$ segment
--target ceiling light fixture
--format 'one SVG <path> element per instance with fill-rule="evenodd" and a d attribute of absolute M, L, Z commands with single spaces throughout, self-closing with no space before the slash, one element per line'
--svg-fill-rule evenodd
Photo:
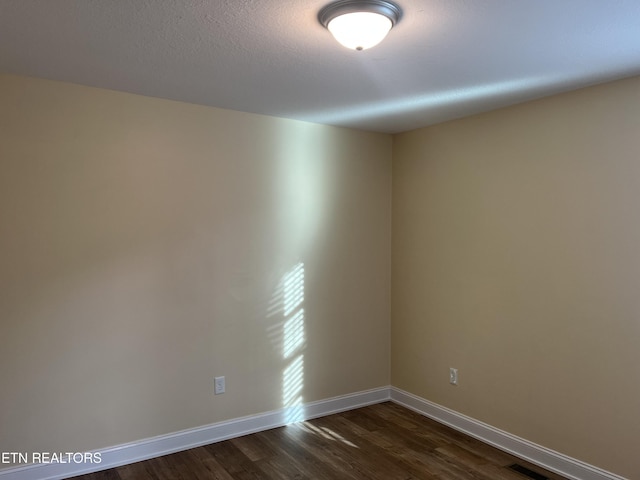
<path fill-rule="evenodd" d="M 399 6 L 389 1 L 381 0 L 341 0 L 327 5 L 320 10 L 318 17 L 319 22 L 330 31 L 339 43 L 348 48 L 356 50 L 363 50 L 373 47 L 382 41 L 390 30 L 398 21 L 401 15 L 401 10 Z"/>

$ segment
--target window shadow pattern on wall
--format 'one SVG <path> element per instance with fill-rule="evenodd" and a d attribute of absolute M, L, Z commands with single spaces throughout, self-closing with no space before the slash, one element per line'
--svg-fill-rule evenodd
<path fill-rule="evenodd" d="M 283 311 L 284 315 L 282 353 L 285 364 L 283 371 L 282 388 L 282 399 L 285 412 L 285 423 L 292 423 L 304 420 L 305 416 L 303 395 L 304 381 L 304 369 L 305 321 L 304 301 L 305 289 L 305 272 L 303 263 L 298 263 L 284 276 L 283 285 Z"/>

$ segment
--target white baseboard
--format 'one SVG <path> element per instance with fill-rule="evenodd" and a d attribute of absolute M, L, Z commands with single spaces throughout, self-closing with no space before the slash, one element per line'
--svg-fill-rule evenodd
<path fill-rule="evenodd" d="M 99 450 L 102 460 L 100 464 L 83 464 L 63 463 L 33 464 L 0 470 L 0 480 L 58 480 L 132 463 L 285 425 L 289 423 L 328 415 L 390 400 L 525 460 L 573 480 L 628 480 L 619 476 L 533 443 L 394 387 L 380 388 L 308 403 L 300 406 L 244 417 Z"/>
<path fill-rule="evenodd" d="M 434 403 L 394 387 L 390 387 L 390 395 L 393 402 L 415 411 L 477 439 L 539 466 L 573 480 L 627 480 L 622 477 L 590 465 L 536 444 Z"/>
<path fill-rule="evenodd" d="M 310 419 L 328 415 L 390 400 L 390 387 L 380 388 L 308 403 L 298 406 L 240 418 L 182 431 L 104 449 L 96 451 L 102 456 L 100 464 L 48 463 L 26 465 L 0 470 L 0 480 L 58 480 L 128 464 L 233 438 L 286 425 L 291 422 Z"/>

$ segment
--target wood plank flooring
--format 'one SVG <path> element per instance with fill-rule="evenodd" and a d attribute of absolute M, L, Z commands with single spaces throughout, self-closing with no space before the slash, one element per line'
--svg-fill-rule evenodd
<path fill-rule="evenodd" d="M 213 444 L 133 464 L 78 477 L 74 480 L 285 480 L 365 479 L 398 480 L 524 480 L 530 478 L 507 468 L 516 462 L 553 480 L 567 480 L 562 477 L 543 470 L 391 402 L 379 404 Z"/>

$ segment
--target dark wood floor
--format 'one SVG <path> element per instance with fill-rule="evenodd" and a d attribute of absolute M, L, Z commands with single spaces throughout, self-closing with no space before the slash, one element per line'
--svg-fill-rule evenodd
<path fill-rule="evenodd" d="M 393 403 L 388 402 L 209 445 L 170 455 L 75 478 L 75 480 L 198 480 L 202 479 L 237 480 L 294 479 L 298 480 L 349 479 L 413 480 L 526 480 L 530 478 L 507 468 L 517 462 L 553 480 L 566 480 L 559 476 L 547 472 Z"/>

